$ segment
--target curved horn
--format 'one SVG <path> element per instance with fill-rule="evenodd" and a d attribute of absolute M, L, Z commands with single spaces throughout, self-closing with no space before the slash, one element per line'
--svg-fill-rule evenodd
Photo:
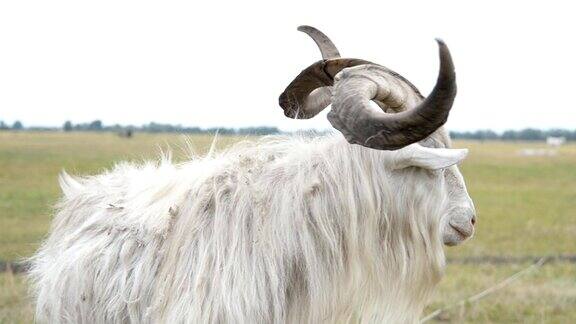
<path fill-rule="evenodd" d="M 305 25 L 297 27 L 297 30 L 305 33 L 311 37 L 315 42 L 321 51 L 322 57 L 325 60 L 336 58 L 340 58 L 340 54 L 336 47 L 330 39 L 323 33 L 319 30 L 313 27 Z"/>
<path fill-rule="evenodd" d="M 336 76 L 333 98 L 332 110 L 328 115 L 328 119 L 335 128 L 342 132 L 349 142 L 376 149 L 387 150 L 394 150 L 422 140 L 429 136 L 446 122 L 457 91 L 454 67 L 449 50 L 443 41 L 437 39 L 439 47 L 440 67 L 437 82 L 431 94 L 417 106 L 411 109 L 394 114 L 388 114 L 369 107 L 369 100 L 398 103 L 398 98 L 394 98 L 394 94 L 390 83 L 394 80 L 389 70 L 377 65 L 366 65 L 344 70 Z"/>
<path fill-rule="evenodd" d="M 331 87 L 334 81 L 334 76 L 343 69 L 348 67 L 370 63 L 364 60 L 350 59 L 341 59 L 338 51 L 335 46 L 327 36 L 314 27 L 308 26 L 301 26 L 297 29 L 307 34 L 316 42 L 320 50 L 324 59 L 313 64 L 301 72 L 288 86 L 279 98 L 279 104 L 283 109 L 286 116 L 291 118 L 300 119 L 309 119 L 316 115 L 330 104 L 332 94 Z"/>
<path fill-rule="evenodd" d="M 285 116 L 296 119 L 309 119 L 316 115 L 330 104 L 332 93 L 331 88 L 334 83 L 334 76 L 345 68 L 364 64 L 368 64 L 371 62 L 357 59 L 343 59 L 340 58 L 326 61 L 319 61 L 313 64 L 301 72 L 287 87 L 283 93 L 279 96 L 279 105 L 283 108 Z"/>

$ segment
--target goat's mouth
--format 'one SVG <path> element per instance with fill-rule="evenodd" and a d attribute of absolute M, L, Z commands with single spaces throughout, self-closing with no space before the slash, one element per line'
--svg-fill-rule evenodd
<path fill-rule="evenodd" d="M 472 227 L 471 226 L 465 229 L 461 227 L 457 226 L 452 225 L 454 224 L 449 224 L 449 225 L 462 239 L 466 239 L 472 236 L 473 234 L 474 228 Z"/>
<path fill-rule="evenodd" d="M 470 224 L 465 226 L 458 224 L 448 223 L 444 231 L 443 236 L 443 243 L 448 246 L 455 246 L 460 244 L 466 241 L 473 236 L 474 232 L 474 226 Z"/>

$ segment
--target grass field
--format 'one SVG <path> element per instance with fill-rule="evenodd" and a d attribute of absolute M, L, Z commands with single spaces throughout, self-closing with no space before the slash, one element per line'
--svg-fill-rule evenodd
<path fill-rule="evenodd" d="M 562 146 L 555 156 L 526 157 L 519 154 L 519 149 L 543 147 L 542 144 L 529 143 L 475 142 L 457 142 L 456 146 L 470 148 L 471 153 L 461 167 L 479 215 L 476 238 L 463 246 L 447 249 L 449 258 L 458 260 L 469 257 L 501 256 L 509 258 L 566 254 L 576 254 L 576 144 Z M 92 174 L 100 172 L 120 160 L 138 160 L 157 157 L 161 149 L 172 147 L 181 160 L 184 156 L 184 142 L 182 136 L 138 134 L 132 139 L 119 138 L 113 134 L 65 133 L 22 133 L 0 132 L 0 260 L 16 260 L 31 255 L 46 232 L 50 222 L 51 206 L 60 194 L 56 179 L 62 168 L 73 174 Z M 438 320 L 451 322 L 534 323 L 576 323 L 576 264 L 564 262 L 548 263 L 528 273 L 509 285 L 477 302 L 454 308 L 440 316 Z M 529 266 L 529 263 L 481 264 L 450 263 L 429 311 L 456 303 L 497 283 L 507 277 Z M 26 286 L 21 276 L 0 272 L 0 323 L 32 322 L 32 309 L 25 294 Z M 199 152 L 205 151 L 212 139 L 206 136 L 193 137 L 193 143 Z M 222 148 L 238 139 L 222 136 L 217 147 Z"/>

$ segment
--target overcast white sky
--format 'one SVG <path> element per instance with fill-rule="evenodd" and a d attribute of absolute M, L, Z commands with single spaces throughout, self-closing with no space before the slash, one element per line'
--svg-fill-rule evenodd
<path fill-rule="evenodd" d="M 469 1 L 309 1 L 263 2 L 259 4 L 247 1 L 51 1 L 0 1 L 0 119 L 9 123 L 20 119 L 27 125 L 62 125 L 64 121 L 83 122 L 100 119 L 106 124 L 120 123 L 140 125 L 151 121 L 205 127 L 233 127 L 273 125 L 286 130 L 330 127 L 324 113 L 310 121 L 286 120 L 277 104 L 278 95 L 301 70 L 321 57 L 312 39 L 295 30 L 298 25 L 309 24 L 322 30 L 335 42 L 343 56 L 367 59 L 384 65 L 402 74 L 427 94 L 435 83 L 438 61 L 435 37 L 443 38 L 450 47 L 457 70 L 459 91 L 448 125 L 451 130 L 542 128 L 576 128 L 576 109 L 573 92 L 576 75 L 576 26 L 575 11 L 569 1 L 477 1 L 474 5 Z"/>

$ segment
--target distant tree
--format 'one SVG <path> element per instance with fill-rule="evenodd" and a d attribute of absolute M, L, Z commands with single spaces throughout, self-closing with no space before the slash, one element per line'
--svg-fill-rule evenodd
<path fill-rule="evenodd" d="M 9 129 L 9 128 L 5 122 L 4 121 L 0 121 L 0 130 L 4 130 Z"/>
<path fill-rule="evenodd" d="M 528 128 L 523 130 L 519 132 L 519 138 L 523 140 L 533 141 L 538 140 L 544 140 L 545 138 L 541 130 Z"/>
<path fill-rule="evenodd" d="M 12 126 L 12 129 L 15 130 L 22 130 L 24 128 L 22 123 L 19 121 L 15 121 Z"/>
<path fill-rule="evenodd" d="M 69 132 L 73 130 L 73 125 L 71 121 L 66 121 L 63 126 L 63 130 L 66 132 Z"/>
<path fill-rule="evenodd" d="M 95 120 L 90 123 L 88 127 L 89 130 L 97 131 L 101 131 L 103 127 L 102 126 L 102 122 L 99 120 Z"/>
<path fill-rule="evenodd" d="M 483 140 L 492 140 L 497 139 L 499 138 L 498 134 L 491 130 L 481 130 L 483 131 L 478 131 L 478 136 Z"/>
<path fill-rule="evenodd" d="M 518 139 L 518 135 L 516 131 L 512 130 L 507 130 L 502 134 L 501 139 L 506 140 L 516 140 Z"/>

